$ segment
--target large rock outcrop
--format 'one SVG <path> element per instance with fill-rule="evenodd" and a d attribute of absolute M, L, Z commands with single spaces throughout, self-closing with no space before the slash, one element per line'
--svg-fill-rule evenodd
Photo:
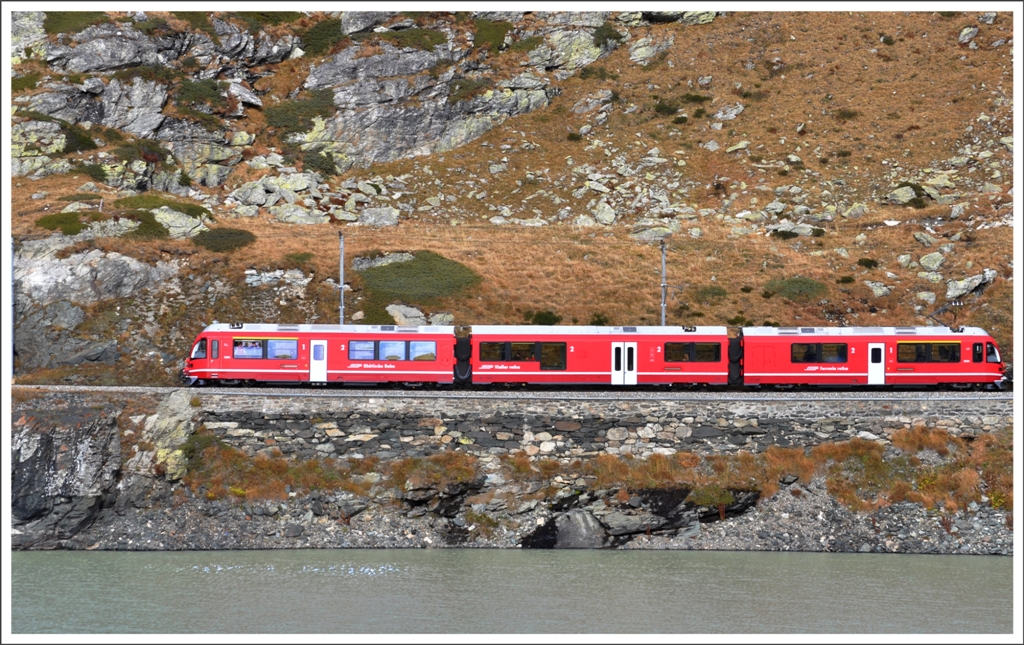
<path fill-rule="evenodd" d="M 61 411 L 50 411 L 34 416 L 22 416 L 12 424 L 12 476 L 11 480 L 12 546 L 18 548 L 55 546 L 90 526 L 100 514 L 102 509 L 111 507 L 121 461 L 120 439 L 114 411 L 88 408 L 71 408 Z"/>

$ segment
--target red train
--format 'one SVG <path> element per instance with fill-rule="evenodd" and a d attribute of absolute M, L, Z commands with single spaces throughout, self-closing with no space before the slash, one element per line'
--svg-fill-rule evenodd
<path fill-rule="evenodd" d="M 724 326 L 678 327 L 473 326 L 461 329 L 450 326 L 213 324 L 199 333 L 182 374 L 189 384 L 283 383 L 344 384 L 464 384 L 597 385 L 894 386 L 903 385 L 1002 386 L 1007 381 L 998 345 L 980 328 L 910 327 L 742 327 L 733 338 Z"/>

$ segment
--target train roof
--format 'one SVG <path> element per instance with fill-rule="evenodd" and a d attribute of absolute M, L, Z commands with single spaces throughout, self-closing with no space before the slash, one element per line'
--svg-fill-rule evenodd
<path fill-rule="evenodd" d="M 319 324 L 264 324 L 242 323 L 215 323 L 207 326 L 204 330 L 208 332 L 234 332 L 257 333 L 280 332 L 358 333 L 370 333 L 374 334 L 389 333 L 413 333 L 454 335 L 454 326 L 410 326 L 388 325 L 341 325 Z"/>
<path fill-rule="evenodd" d="M 670 326 L 623 326 L 619 327 L 597 326 L 555 326 L 533 325 L 475 325 L 471 327 L 473 335 L 479 334 L 484 335 L 504 334 L 525 336 L 542 335 L 617 335 L 626 334 L 649 335 L 674 335 L 699 334 L 727 336 L 727 330 L 726 326 L 706 326 L 692 327 Z"/>
<path fill-rule="evenodd" d="M 803 335 L 814 336 L 884 336 L 904 337 L 945 335 L 966 336 L 986 336 L 990 335 L 984 330 L 976 327 L 964 327 L 961 331 L 953 332 L 950 328 L 937 326 L 921 327 L 898 327 L 743 327 L 743 336 L 799 336 Z"/>

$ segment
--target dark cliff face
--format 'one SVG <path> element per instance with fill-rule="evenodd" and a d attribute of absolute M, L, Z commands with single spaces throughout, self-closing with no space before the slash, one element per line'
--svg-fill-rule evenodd
<path fill-rule="evenodd" d="M 104 507 L 112 504 L 121 462 L 120 438 L 114 414 L 107 410 L 73 408 L 57 412 L 49 412 L 35 416 L 26 415 L 14 422 L 12 430 L 12 479 L 11 483 L 13 546 L 19 548 L 57 546 L 61 540 L 68 539 L 91 525 Z"/>

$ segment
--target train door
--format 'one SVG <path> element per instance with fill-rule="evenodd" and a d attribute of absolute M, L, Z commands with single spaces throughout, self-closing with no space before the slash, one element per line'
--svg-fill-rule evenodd
<path fill-rule="evenodd" d="M 637 385 L 637 342 L 612 342 L 611 347 L 611 369 L 611 385 Z"/>
<path fill-rule="evenodd" d="M 310 347 L 310 371 L 309 378 L 310 382 L 319 383 L 327 383 L 327 340 L 312 340 Z"/>
<path fill-rule="evenodd" d="M 869 343 L 868 346 L 869 361 L 868 366 L 868 385 L 885 385 L 885 343 Z"/>

